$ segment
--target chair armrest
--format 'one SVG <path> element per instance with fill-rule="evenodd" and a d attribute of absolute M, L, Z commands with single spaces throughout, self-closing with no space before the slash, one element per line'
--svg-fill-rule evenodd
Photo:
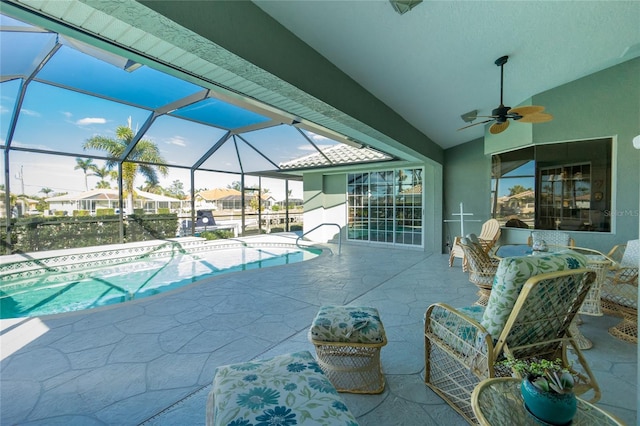
<path fill-rule="evenodd" d="M 638 292 L 638 268 L 632 267 L 617 267 L 609 271 L 601 290 L 601 298 L 605 300 L 619 305 L 633 308 L 637 308 Z"/>
<path fill-rule="evenodd" d="M 466 314 L 444 303 L 438 303 L 430 305 L 425 314 L 425 338 L 435 340 L 460 362 L 465 365 L 479 377 L 492 377 L 494 373 L 492 359 L 493 361 L 493 340 L 485 328 L 477 321 Z"/>
<path fill-rule="evenodd" d="M 638 275 L 639 269 L 635 267 L 624 267 L 618 266 L 611 269 L 615 274 L 612 280 L 611 279 L 611 284 L 615 285 L 624 284 L 637 284 Z"/>
<path fill-rule="evenodd" d="M 613 247 L 608 254 L 607 253 L 608 258 L 612 259 L 616 264 L 620 263 L 623 257 L 626 246 L 626 243 L 622 244 L 619 244 Z"/>

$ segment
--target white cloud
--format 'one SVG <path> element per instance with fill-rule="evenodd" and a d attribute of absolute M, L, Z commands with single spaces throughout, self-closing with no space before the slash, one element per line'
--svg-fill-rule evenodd
<path fill-rule="evenodd" d="M 105 124 L 107 120 L 103 118 L 95 118 L 87 117 L 76 121 L 76 124 L 79 125 L 102 124 Z"/>
<path fill-rule="evenodd" d="M 313 140 L 316 141 L 330 140 L 330 139 L 324 136 L 313 133 L 311 133 L 312 137 Z"/>
<path fill-rule="evenodd" d="M 308 144 L 304 145 L 300 145 L 297 150 L 304 151 L 308 151 L 317 152 L 317 151 L 312 145 Z M 319 149 L 323 151 L 328 148 L 329 148 L 335 145 L 326 145 L 316 144 L 316 145 Z M 328 138 L 324 138 L 325 140 Z"/>
<path fill-rule="evenodd" d="M 25 114 L 31 116 L 40 117 L 41 115 L 41 114 L 35 111 L 27 109 L 22 108 L 20 111 L 21 114 Z"/>
<path fill-rule="evenodd" d="M 68 119 L 72 119 L 70 118 L 74 115 L 70 112 L 64 111 L 60 112 Z"/>
<path fill-rule="evenodd" d="M 187 146 L 187 143 L 186 143 L 184 138 L 180 136 L 174 136 L 165 142 L 171 145 L 175 145 L 183 147 Z"/>

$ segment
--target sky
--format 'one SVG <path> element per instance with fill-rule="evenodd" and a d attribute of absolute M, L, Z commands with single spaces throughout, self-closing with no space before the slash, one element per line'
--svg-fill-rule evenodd
<path fill-rule="evenodd" d="M 7 79 L 8 75 L 25 78 L 58 40 L 63 44 L 27 86 L 11 143 L 12 147 L 67 153 L 71 156 L 48 155 L 10 150 L 10 192 L 31 195 L 42 196 L 41 188 L 49 188 L 57 192 L 80 192 L 86 190 L 83 170 L 75 170 L 76 158 L 85 155 L 104 155 L 104 152 L 82 149 L 86 140 L 97 135 L 114 138 L 117 126 L 129 126 L 135 131 L 143 127 L 153 110 L 194 94 L 203 92 L 203 88 L 144 66 L 130 73 L 120 67 L 127 60 L 54 34 L 9 32 L 0 33 L 2 44 L 0 51 L 0 71 L 5 82 L 0 83 L 0 144 L 7 145 L 12 114 L 23 79 Z M 191 166 L 200 158 L 230 129 L 261 123 L 270 122 L 270 118 L 214 98 L 207 98 L 157 118 L 143 137 L 157 145 L 167 165 Z M 239 153 L 244 171 L 275 170 L 275 166 L 251 148 L 250 144 L 277 164 L 315 152 L 313 146 L 295 127 L 281 125 L 241 134 L 244 140 L 237 139 L 236 144 L 227 141 L 203 166 L 215 170 L 240 172 Z M 195 188 L 224 188 L 241 179 L 239 175 L 200 172 L 196 174 Z M 167 187 L 175 180 L 180 180 L 188 192 L 190 184 L 189 169 L 172 168 L 169 176 L 160 178 L 160 186 Z M 284 181 L 263 178 L 263 188 L 268 188 L 277 200 L 285 199 Z M 336 145 L 336 141 L 305 131 L 305 135 L 320 148 Z M 302 198 L 302 184 L 290 182 L 291 197 Z M 14 27 L 24 25 L 5 16 L 0 16 L 2 25 Z M 246 186 L 258 185 L 257 179 L 246 176 Z M 89 176 L 89 190 L 96 186 L 98 178 Z M 135 187 L 144 185 L 144 177 L 138 176 Z M 211 125 L 181 119 L 177 116 L 204 121 Z M 110 99 L 91 96 L 86 93 L 97 93 Z M 78 88 L 80 92 L 65 90 L 66 86 Z M 95 158 L 94 163 L 100 167 L 105 162 Z"/>

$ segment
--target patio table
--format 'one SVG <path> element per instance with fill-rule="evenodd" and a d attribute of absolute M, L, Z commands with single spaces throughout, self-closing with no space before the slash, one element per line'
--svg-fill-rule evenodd
<path fill-rule="evenodd" d="M 542 423 L 529 413 L 525 405 L 520 389 L 522 379 L 509 377 L 485 379 L 477 385 L 472 394 L 472 409 L 481 426 L 538 426 L 546 423 Z M 610 425 L 621 426 L 625 424 L 614 416 L 578 397 L 577 402 L 577 411 L 570 426 L 591 425 L 597 425 L 601 426 Z"/>

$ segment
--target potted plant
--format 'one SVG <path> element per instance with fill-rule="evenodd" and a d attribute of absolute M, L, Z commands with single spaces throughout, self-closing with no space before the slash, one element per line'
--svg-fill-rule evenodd
<path fill-rule="evenodd" d="M 500 362 L 522 376 L 521 392 L 525 403 L 525 408 L 537 419 L 552 425 L 563 425 L 570 424 L 577 410 L 577 401 L 573 390 L 575 382 L 574 377 L 568 369 L 564 367 L 560 359 L 553 361 L 543 359 L 539 360 L 520 360 L 512 358 Z"/>

